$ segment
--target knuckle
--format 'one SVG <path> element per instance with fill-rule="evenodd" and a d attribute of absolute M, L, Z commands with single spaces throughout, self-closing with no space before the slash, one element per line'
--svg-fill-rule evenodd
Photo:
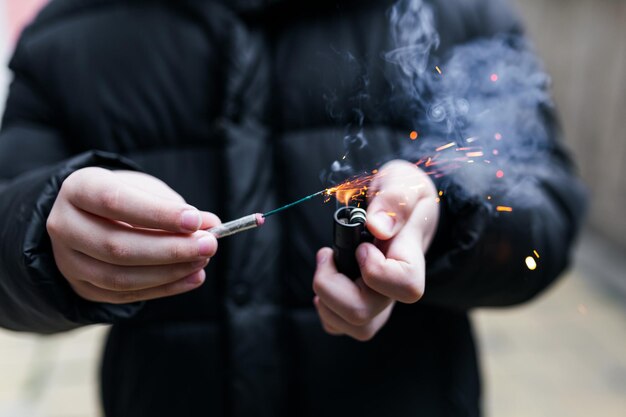
<path fill-rule="evenodd" d="M 127 291 L 125 292 L 121 292 L 115 295 L 111 301 L 111 303 L 116 304 L 126 304 L 135 302 L 139 301 L 143 299 L 141 291 Z"/>
<path fill-rule="evenodd" d="M 173 213 L 170 209 L 166 204 L 160 204 L 154 207 L 152 215 L 153 215 L 155 221 L 160 224 L 166 224 L 171 222 L 170 220 L 176 215 L 180 216 L 183 210 L 179 210 Z"/>
<path fill-rule="evenodd" d="M 84 299 L 89 301 L 96 302 L 108 302 L 111 300 L 108 298 L 103 296 L 99 292 L 95 290 L 90 286 L 86 284 L 79 281 L 71 280 L 67 279 L 74 292 Z"/>
<path fill-rule="evenodd" d="M 184 245 L 179 243 L 176 243 L 170 246 L 169 255 L 171 260 L 178 261 L 184 260 L 193 257 L 192 252 L 189 248 Z"/>
<path fill-rule="evenodd" d="M 113 237 L 109 237 L 103 241 L 102 246 L 103 249 L 106 254 L 113 259 L 122 260 L 128 259 L 130 255 L 130 249 L 125 245 L 118 240 Z"/>
<path fill-rule="evenodd" d="M 362 277 L 366 284 L 370 282 L 378 280 L 383 274 L 383 269 L 381 265 L 377 263 L 371 262 L 367 262 L 361 266 Z"/>
<path fill-rule="evenodd" d="M 326 280 L 318 273 L 316 273 L 313 280 L 313 289 L 314 293 L 318 295 L 321 294 L 326 294 L 327 292 L 327 287 Z"/>
<path fill-rule="evenodd" d="M 367 327 L 363 327 L 358 329 L 353 332 L 352 337 L 357 340 L 361 342 L 365 342 L 369 341 L 376 335 L 376 331 L 372 328 Z"/>
<path fill-rule="evenodd" d="M 75 287 L 73 287 L 74 291 L 82 298 L 88 301 L 97 302 L 109 302 L 110 300 L 104 298 L 94 293 Z"/>
<path fill-rule="evenodd" d="M 70 195 L 70 196 L 74 194 L 76 190 L 80 188 L 80 177 L 77 171 L 68 176 L 62 183 L 59 192 L 60 195 Z"/>
<path fill-rule="evenodd" d="M 120 205 L 120 191 L 119 187 L 113 187 L 104 191 L 100 194 L 98 199 L 100 204 L 105 210 L 110 211 L 114 211 L 118 209 Z"/>
<path fill-rule="evenodd" d="M 131 289 L 131 280 L 128 275 L 122 272 L 117 273 L 112 275 L 108 278 L 108 286 L 114 291 L 126 291 Z"/>
<path fill-rule="evenodd" d="M 53 210 L 46 222 L 46 229 L 49 235 L 52 236 L 59 236 L 61 233 L 63 229 L 60 223 L 60 220 Z"/>
<path fill-rule="evenodd" d="M 333 328 L 329 326 L 326 322 L 322 321 L 322 327 L 325 332 L 332 335 L 336 333 Z"/>
<path fill-rule="evenodd" d="M 369 309 L 362 307 L 352 307 L 347 310 L 345 319 L 351 324 L 358 326 L 362 326 L 370 322 L 371 319 Z"/>
<path fill-rule="evenodd" d="M 422 281 L 415 278 L 411 278 L 405 285 L 404 292 L 404 296 L 402 300 L 399 300 L 404 303 L 411 304 L 416 302 L 420 300 L 424 294 L 424 285 Z"/>

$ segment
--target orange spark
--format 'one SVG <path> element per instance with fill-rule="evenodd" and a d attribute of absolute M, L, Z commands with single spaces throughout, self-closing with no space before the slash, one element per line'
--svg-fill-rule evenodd
<path fill-rule="evenodd" d="M 503 178 L 504 174 L 505 173 L 501 170 L 498 170 L 496 173 L 496 177 L 499 178 Z"/>
<path fill-rule="evenodd" d="M 470 152 L 466 153 L 466 156 L 469 157 L 478 157 L 483 156 L 483 152 L 481 151 L 477 151 L 475 152 Z"/>
<path fill-rule="evenodd" d="M 395 217 L 397 214 L 394 212 L 387 212 L 386 214 L 391 217 Z"/>
<path fill-rule="evenodd" d="M 411 131 L 409 136 L 411 140 L 416 140 L 418 137 L 418 132 L 416 131 Z"/>
<path fill-rule="evenodd" d="M 451 142 L 449 143 L 444 145 L 437 148 L 436 147 L 436 152 L 438 152 L 451 147 L 455 146 L 456 144 L 455 142 Z"/>
<path fill-rule="evenodd" d="M 540 257 L 537 251 L 535 250 L 533 250 L 534 255 L 539 259 Z"/>
<path fill-rule="evenodd" d="M 504 206 L 497 206 L 496 209 L 497 211 L 502 212 L 511 212 L 513 211 L 512 207 Z"/>
<path fill-rule="evenodd" d="M 437 66 L 435 66 L 436 71 L 441 75 L 442 75 L 442 73 L 441 69 Z"/>

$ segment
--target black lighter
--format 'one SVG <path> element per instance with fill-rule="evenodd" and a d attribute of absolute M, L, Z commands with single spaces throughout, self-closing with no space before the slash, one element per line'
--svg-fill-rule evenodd
<path fill-rule="evenodd" d="M 355 252 L 360 243 L 373 240 L 366 227 L 366 210 L 352 206 L 347 206 L 338 209 L 334 215 L 334 230 L 333 247 L 335 264 L 339 272 L 354 280 L 361 275 Z"/>

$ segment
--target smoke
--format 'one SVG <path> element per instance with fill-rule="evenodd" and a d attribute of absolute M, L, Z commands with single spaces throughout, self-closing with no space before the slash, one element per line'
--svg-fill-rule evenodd
<path fill-rule="evenodd" d="M 454 186 L 456 198 L 463 200 L 470 198 L 483 200 L 488 191 L 500 192 L 503 199 L 515 199 L 518 204 L 523 204 L 525 184 L 541 170 L 547 170 L 545 160 L 551 151 L 550 136 L 554 133 L 547 130 L 546 110 L 553 106 L 548 91 L 550 81 L 527 41 L 522 36 L 511 34 L 476 39 L 452 48 L 442 56 L 434 55 L 440 44 L 433 9 L 422 0 L 399 0 L 389 11 L 391 50 L 382 53 L 382 58 L 387 64 L 386 75 L 391 86 L 388 108 L 390 114 L 401 114 L 419 133 L 419 140 L 404 139 L 400 154 L 393 156 L 415 162 L 433 158 L 437 164 L 420 167 L 430 174 L 443 192 Z M 346 155 L 355 156 L 367 143 L 363 130 L 363 102 L 367 100 L 367 78 L 365 74 L 357 81 L 358 91 L 355 101 L 353 122 L 348 125 L 344 139 Z M 355 170 L 348 157 L 333 163 L 328 178 L 332 181 L 363 170 Z"/>
<path fill-rule="evenodd" d="M 368 163 L 360 159 L 360 151 L 369 144 L 363 130 L 363 126 L 365 118 L 365 109 L 370 98 L 369 88 L 370 84 L 367 65 L 359 60 L 349 52 L 343 52 L 333 48 L 334 53 L 350 65 L 352 70 L 356 75 L 353 81 L 352 90 L 347 103 L 340 103 L 335 93 L 331 92 L 324 95 L 327 104 L 325 109 L 331 118 L 346 122 L 343 139 L 344 154 L 330 165 L 330 169 L 322 172 L 320 178 L 323 183 L 334 185 L 342 182 L 357 172 L 368 168 Z M 344 111 L 347 106 L 348 112 Z"/>

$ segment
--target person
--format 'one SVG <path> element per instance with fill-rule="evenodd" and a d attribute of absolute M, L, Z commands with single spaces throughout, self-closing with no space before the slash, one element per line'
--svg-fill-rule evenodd
<path fill-rule="evenodd" d="M 354 282 L 337 271 L 330 248 L 334 203 L 308 202 L 267 219 L 263 228 L 218 240 L 206 230 L 222 221 L 268 210 L 320 189 L 319 174 L 345 152 L 341 139 L 347 116 L 334 112 L 352 106 L 354 80 L 359 74 L 345 50 L 367 68 L 370 97 L 375 101 L 391 89 L 380 69 L 380 53 L 389 49 L 388 1 L 184 1 L 58 0 L 48 5 L 22 35 L 10 64 L 13 74 L 0 137 L 0 324 L 7 329 L 48 334 L 97 323 L 112 323 L 101 368 L 102 397 L 105 416 L 319 416 L 480 415 L 479 365 L 467 311 L 475 307 L 512 305 L 530 299 L 551 283 L 566 266 L 584 204 L 584 194 L 560 142 L 553 116 L 543 122 L 553 144 L 545 166 L 553 175 L 528 172 L 533 199 L 504 216 L 494 217 L 472 201 L 456 206 L 437 201 L 438 181 L 409 161 L 387 159 L 373 180 L 377 193 L 369 199 L 367 227 L 377 241 L 360 245 L 356 253 L 362 276 Z M 505 0 L 431 2 L 441 38 L 440 53 L 472 40 L 520 30 L 519 21 Z M 405 138 L 414 127 L 375 105 L 365 107 L 363 159 L 391 154 L 397 137 Z M 538 269 L 530 271 L 522 261 L 533 248 L 542 254 Z"/>

